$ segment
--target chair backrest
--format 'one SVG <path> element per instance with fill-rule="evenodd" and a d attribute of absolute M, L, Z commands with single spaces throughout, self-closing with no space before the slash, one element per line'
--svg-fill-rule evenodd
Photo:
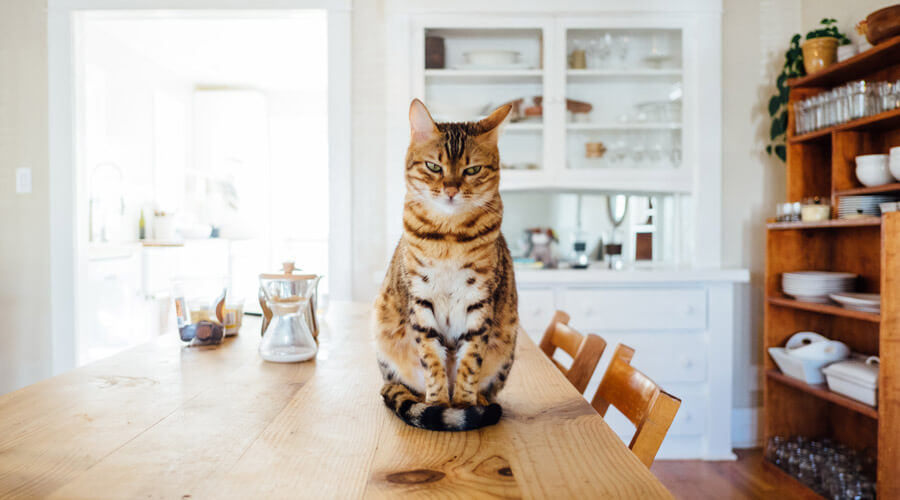
<path fill-rule="evenodd" d="M 579 392 L 584 392 L 604 351 L 606 343 L 601 337 L 591 334 L 585 336 L 568 326 L 569 315 L 562 311 L 557 311 L 545 332 L 540 343 L 540 348 L 559 369 Z M 568 370 L 552 357 L 557 348 L 561 349 L 574 359 Z"/>
<path fill-rule="evenodd" d="M 621 343 L 616 350 L 591 404 L 601 415 L 605 415 L 610 403 L 626 416 L 635 426 L 636 430 L 629 447 L 632 451 L 647 467 L 651 465 L 681 404 L 679 399 L 661 390 L 659 386 L 643 373 L 630 365 L 635 350 Z"/>

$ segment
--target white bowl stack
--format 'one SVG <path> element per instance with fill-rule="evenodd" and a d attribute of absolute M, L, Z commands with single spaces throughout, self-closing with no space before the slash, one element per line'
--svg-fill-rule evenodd
<path fill-rule="evenodd" d="M 830 303 L 829 295 L 844 292 L 853 292 L 858 275 L 850 273 L 815 271 L 784 272 L 782 279 L 782 287 L 785 294 L 794 297 L 797 301 L 820 303 Z"/>
<path fill-rule="evenodd" d="M 881 216 L 881 211 L 879 205 L 882 203 L 897 201 L 897 196 L 893 195 L 861 195 L 857 196 L 845 196 L 840 198 L 838 205 L 838 218 L 845 219 L 866 216 Z"/>
<path fill-rule="evenodd" d="M 896 180 L 900 180 L 900 147 L 892 147 L 889 151 L 889 170 L 892 175 Z"/>

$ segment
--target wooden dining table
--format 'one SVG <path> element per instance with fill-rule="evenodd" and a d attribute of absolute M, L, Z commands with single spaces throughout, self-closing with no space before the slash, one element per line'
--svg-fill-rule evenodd
<path fill-rule="evenodd" d="M 174 333 L 0 397 L 0 498 L 173 498 L 177 499 L 220 498 L 387 498 L 408 497 L 449 498 L 672 498 L 663 486 L 526 336 L 519 336 L 516 360 L 506 388 L 498 396 L 505 414 L 496 426 L 458 433 L 427 431 L 407 426 L 385 407 L 378 392 L 382 382 L 374 355 L 368 304 L 333 303 L 322 324 L 317 359 L 306 363 L 282 364 L 264 362 L 257 354 L 260 320 L 247 316 L 240 334 L 218 346 L 187 347 Z"/>

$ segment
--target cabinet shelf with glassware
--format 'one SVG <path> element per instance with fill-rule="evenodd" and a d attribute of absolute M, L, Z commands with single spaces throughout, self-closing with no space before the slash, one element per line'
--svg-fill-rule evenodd
<path fill-rule="evenodd" d="M 895 444 L 900 423 L 900 283 L 900 213 L 866 216 L 840 209 L 842 200 L 850 196 L 892 195 L 900 193 L 897 182 L 865 187 L 856 174 L 856 156 L 887 152 L 891 147 L 900 146 L 900 114 L 894 109 L 797 135 L 794 103 L 824 93 L 855 79 L 895 81 L 900 75 L 900 37 L 814 75 L 791 81 L 787 143 L 786 192 L 789 203 L 815 196 L 831 201 L 833 219 L 814 223 L 772 223 L 767 226 L 765 331 L 763 348 L 780 347 L 796 332 L 813 331 L 846 344 L 852 352 L 881 358 L 877 378 L 877 405 L 873 406 L 843 396 L 822 385 L 810 385 L 781 373 L 772 359 L 766 354 L 764 396 L 764 438 L 800 435 L 819 438 L 826 437 L 877 458 L 873 469 L 879 498 L 900 498 L 900 478 L 896 473 L 900 450 Z M 805 270 L 849 272 L 857 276 L 854 291 L 880 295 L 880 310 L 849 310 L 835 303 L 805 303 L 786 295 L 781 287 L 784 273 Z"/>
<path fill-rule="evenodd" d="M 714 40 L 721 24 L 719 18 L 685 14 L 619 12 L 602 17 L 585 1 L 586 13 L 544 11 L 512 16 L 486 12 L 477 16 L 448 13 L 398 16 L 397 36 L 388 38 L 388 53 L 397 55 L 389 65 L 389 166 L 401 162 L 407 137 L 406 109 L 411 98 L 422 98 L 437 121 L 475 121 L 503 103 L 514 103 L 513 111 L 500 139 L 501 163 L 501 191 L 508 193 L 596 193 L 616 195 L 675 197 L 672 217 L 680 220 L 679 228 L 696 239 L 679 247 L 693 251 L 663 252 L 677 259 L 669 263 L 719 266 L 720 182 L 720 45 Z M 387 168 L 389 218 L 399 220 L 397 200 L 402 199 L 402 172 Z"/>

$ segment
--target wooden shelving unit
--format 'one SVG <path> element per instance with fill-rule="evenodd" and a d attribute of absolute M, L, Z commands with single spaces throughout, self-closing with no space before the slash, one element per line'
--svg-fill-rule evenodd
<path fill-rule="evenodd" d="M 796 331 L 814 331 L 847 344 L 853 351 L 880 356 L 879 403 L 877 409 L 832 392 L 824 385 L 810 385 L 782 374 L 766 353 L 764 396 L 764 437 L 802 435 L 817 437 L 829 436 L 857 449 L 877 449 L 877 475 L 879 498 L 900 498 L 900 374 L 900 213 L 889 213 L 879 217 L 809 223 L 771 223 L 767 225 L 766 291 L 764 347 L 781 346 Z M 788 201 L 795 202 L 811 196 L 830 198 L 835 208 L 841 196 L 900 192 L 900 183 L 864 188 L 855 177 L 855 155 L 889 152 L 890 147 L 900 145 L 900 108 L 799 136 L 793 135 L 794 117 L 789 111 L 786 176 Z M 835 304 L 801 303 L 781 293 L 782 273 L 801 270 L 843 271 L 859 274 L 858 291 L 882 294 L 881 314 L 847 310 Z M 816 74 L 790 81 L 791 103 L 858 79 L 873 81 L 900 79 L 900 36 L 844 62 L 838 63 Z"/>
<path fill-rule="evenodd" d="M 847 309 L 837 305 L 827 304 L 822 304 L 798 301 L 787 297 L 768 297 L 767 302 L 773 305 L 785 307 L 831 315 L 857 319 L 877 323 L 881 322 L 881 315 L 874 313 L 858 311 Z"/>

